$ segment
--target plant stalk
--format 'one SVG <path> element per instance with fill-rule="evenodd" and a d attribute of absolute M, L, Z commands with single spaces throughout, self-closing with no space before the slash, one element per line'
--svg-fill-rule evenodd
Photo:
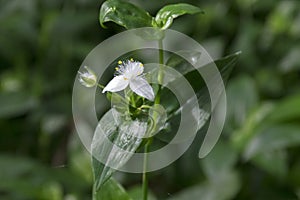
<path fill-rule="evenodd" d="M 159 41 L 158 39 L 159 55 L 159 61 L 160 67 L 159 65 L 158 80 L 158 85 L 159 83 L 158 89 L 155 100 L 155 104 L 159 104 L 160 102 L 160 98 L 161 86 L 163 82 L 164 76 L 163 72 L 164 56 L 163 45 L 163 41 L 161 38 Z"/>
<path fill-rule="evenodd" d="M 145 155 L 144 157 L 143 176 L 143 182 L 142 186 L 143 194 L 143 200 L 147 200 L 148 198 L 148 182 L 147 171 L 148 159 L 148 155 L 147 155 L 149 151 L 150 143 L 151 145 L 151 139 L 149 139 L 145 145 L 144 150 Z"/>
<path fill-rule="evenodd" d="M 95 184 L 93 184 L 92 195 L 92 200 L 97 200 L 97 194 Z"/>
<path fill-rule="evenodd" d="M 158 85 L 159 83 L 158 89 L 154 102 L 155 104 L 159 104 L 160 103 L 160 99 L 161 87 L 163 80 L 164 76 L 163 72 L 164 56 L 163 45 L 163 41 L 161 38 L 159 41 L 158 39 L 159 53 L 159 61 L 160 67 L 159 65 L 158 80 Z M 150 138 L 145 145 L 144 150 L 144 154 L 143 178 L 143 182 L 142 186 L 143 192 L 143 200 L 147 200 L 148 198 L 148 179 L 147 174 L 148 158 L 148 154 L 150 145 L 152 142 L 152 138 Z M 154 120 L 154 122 L 157 116 L 153 116 Z"/>

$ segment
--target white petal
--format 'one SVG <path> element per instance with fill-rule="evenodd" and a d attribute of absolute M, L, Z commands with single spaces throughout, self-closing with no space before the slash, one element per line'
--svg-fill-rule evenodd
<path fill-rule="evenodd" d="M 130 81 L 130 86 L 131 90 L 140 96 L 141 96 L 148 99 L 149 100 L 153 101 L 154 99 L 154 93 L 152 88 L 148 82 L 144 79 L 140 77 L 136 77 Z"/>
<path fill-rule="evenodd" d="M 124 77 L 125 76 L 119 75 L 121 76 L 117 76 L 112 79 L 106 86 L 103 90 L 102 93 L 107 92 L 105 91 L 116 92 L 123 90 L 128 86 L 129 80 Z"/>

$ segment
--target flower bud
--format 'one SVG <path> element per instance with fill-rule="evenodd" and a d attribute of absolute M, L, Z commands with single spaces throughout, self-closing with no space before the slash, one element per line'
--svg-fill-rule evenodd
<path fill-rule="evenodd" d="M 97 77 L 95 73 L 90 69 L 86 66 L 84 66 L 85 71 L 83 72 L 79 72 L 78 70 L 79 76 L 79 80 L 82 85 L 86 87 L 94 87 L 97 83 Z"/>

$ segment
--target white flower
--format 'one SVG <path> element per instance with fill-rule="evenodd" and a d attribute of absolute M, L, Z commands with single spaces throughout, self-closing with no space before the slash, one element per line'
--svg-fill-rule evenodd
<path fill-rule="evenodd" d="M 153 101 L 154 99 L 154 93 L 152 88 L 148 82 L 142 77 L 142 74 L 144 70 L 144 66 L 141 62 L 135 61 L 132 59 L 129 60 L 124 62 L 120 61 L 117 63 L 120 64 L 116 68 L 116 75 L 106 86 L 103 90 L 103 93 L 107 91 L 113 92 L 117 92 L 123 90 L 129 85 L 129 86 L 133 92 L 149 100 Z"/>
<path fill-rule="evenodd" d="M 90 69 L 86 66 L 84 66 L 84 69 L 87 71 L 83 72 L 84 73 L 78 71 L 79 75 L 79 79 L 80 83 L 86 87 L 94 87 L 97 83 L 97 77 L 95 73 Z"/>

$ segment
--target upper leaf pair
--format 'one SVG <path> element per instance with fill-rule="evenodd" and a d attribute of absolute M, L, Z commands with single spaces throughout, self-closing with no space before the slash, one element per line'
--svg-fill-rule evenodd
<path fill-rule="evenodd" d="M 164 30 L 168 28 L 172 25 L 173 19 L 185 14 L 190 14 L 205 13 L 201 9 L 192 5 L 184 3 L 174 4 L 168 5 L 159 10 L 155 17 L 152 17 L 149 13 L 137 6 L 128 2 L 123 1 L 119 0 L 109 0 L 105 2 L 101 6 L 99 18 L 101 26 L 105 28 L 104 23 L 111 21 L 115 23 L 128 29 L 144 27 L 156 27 L 162 30 Z"/>

